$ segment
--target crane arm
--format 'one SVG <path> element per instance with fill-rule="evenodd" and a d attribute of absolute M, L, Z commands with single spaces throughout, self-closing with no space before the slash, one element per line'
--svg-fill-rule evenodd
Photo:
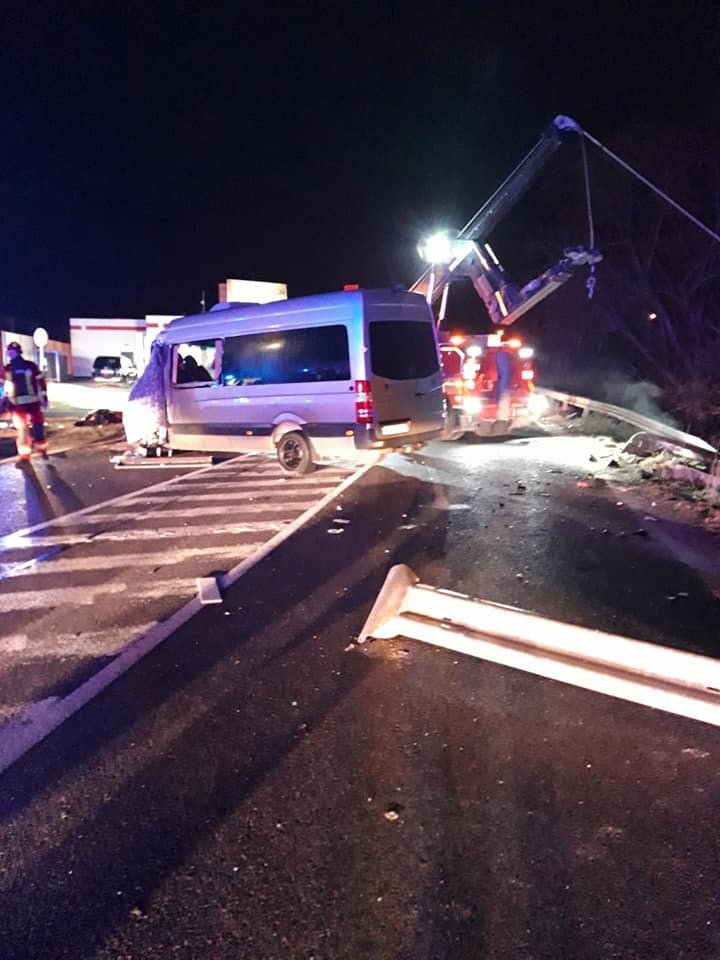
<path fill-rule="evenodd" d="M 411 292 L 419 293 L 433 303 L 439 299 L 443 290 L 454 277 L 469 276 L 476 290 L 483 300 L 493 323 L 497 325 L 509 325 L 567 281 L 578 266 L 600 260 L 599 254 L 579 248 L 566 252 L 561 261 L 521 288 L 510 283 L 505 276 L 503 269 L 486 240 L 490 233 L 527 191 L 562 142 L 564 132 L 571 131 L 582 134 L 582 130 L 572 118 L 560 115 L 549 126 L 535 145 L 493 194 L 460 231 L 457 237 L 458 256 L 448 264 L 434 264 L 428 267 L 410 288 Z"/>

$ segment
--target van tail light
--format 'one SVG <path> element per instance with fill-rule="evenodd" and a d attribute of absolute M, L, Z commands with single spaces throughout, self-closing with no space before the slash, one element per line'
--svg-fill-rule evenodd
<path fill-rule="evenodd" d="M 521 373 L 521 378 L 526 381 L 531 381 L 534 379 L 535 373 L 533 369 L 524 369 Z"/>
<path fill-rule="evenodd" d="M 371 383 L 366 380 L 355 380 L 355 387 L 356 396 L 355 400 L 356 422 L 360 424 L 365 424 L 372 423 L 373 419 L 373 403 L 371 391 Z"/>

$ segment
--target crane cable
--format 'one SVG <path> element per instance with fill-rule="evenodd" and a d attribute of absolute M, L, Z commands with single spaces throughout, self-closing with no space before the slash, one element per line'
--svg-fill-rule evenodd
<path fill-rule="evenodd" d="M 720 244 L 720 235 L 709 227 L 649 180 L 592 136 L 583 128 L 579 128 L 581 134 L 627 171 L 634 176 L 653 192 L 659 196 L 713 239 Z"/>
<path fill-rule="evenodd" d="M 588 219 L 588 227 L 589 233 L 588 250 L 594 250 L 594 226 L 590 186 L 589 175 L 589 168 L 584 137 L 580 136 L 580 140 L 582 156 Z"/>
<path fill-rule="evenodd" d="M 580 131 L 580 140 L 583 168 L 586 199 L 588 220 L 588 251 L 592 253 L 595 247 L 594 238 L 594 223 L 591 192 L 590 188 L 589 169 L 585 140 L 582 129 Z M 590 263 L 589 272 L 585 284 L 587 291 L 588 299 L 592 299 L 595 291 L 596 282 L 595 269 L 595 263 Z"/>

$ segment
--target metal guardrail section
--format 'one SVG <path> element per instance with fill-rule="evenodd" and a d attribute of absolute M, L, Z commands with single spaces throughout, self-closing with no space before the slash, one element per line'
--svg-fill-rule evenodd
<path fill-rule="evenodd" d="M 359 637 L 360 644 L 369 638 L 386 639 L 403 636 L 622 699 L 720 727 L 720 661 L 685 652 L 540 617 L 532 613 L 420 584 L 416 575 L 405 564 L 392 567 Z"/>
<path fill-rule="evenodd" d="M 703 439 L 684 432 L 661 422 L 622 407 L 588 398 L 541 387 L 537 387 L 536 392 L 563 404 L 572 406 L 602 414 L 611 418 L 623 421 L 655 435 L 667 438 L 685 447 L 703 452 L 707 454 L 717 455 L 718 450 Z"/>

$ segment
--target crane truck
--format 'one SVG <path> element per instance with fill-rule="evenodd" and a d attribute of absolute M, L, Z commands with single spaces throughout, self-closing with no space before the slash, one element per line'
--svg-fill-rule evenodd
<path fill-rule="evenodd" d="M 596 249 L 579 246 L 566 248 L 560 259 L 541 274 L 521 287 L 511 282 L 489 242 L 491 232 L 525 193 L 569 132 L 583 133 L 574 120 L 558 115 L 523 160 L 466 225 L 452 238 L 446 234 L 432 239 L 422 252 L 430 264 L 410 288 L 411 292 L 420 293 L 435 308 L 439 332 L 447 422 L 444 439 L 456 439 L 470 431 L 482 436 L 505 436 L 515 427 L 527 425 L 540 411 L 540 399 L 534 391 L 535 371 L 532 348 L 517 337 L 506 338 L 505 330 L 527 312 L 562 286 L 582 268 L 589 267 L 588 291 L 591 295 L 594 284 L 594 267 L 603 257 Z M 481 336 L 445 332 L 449 286 L 458 278 L 468 278 L 484 304 L 495 331 Z"/>

